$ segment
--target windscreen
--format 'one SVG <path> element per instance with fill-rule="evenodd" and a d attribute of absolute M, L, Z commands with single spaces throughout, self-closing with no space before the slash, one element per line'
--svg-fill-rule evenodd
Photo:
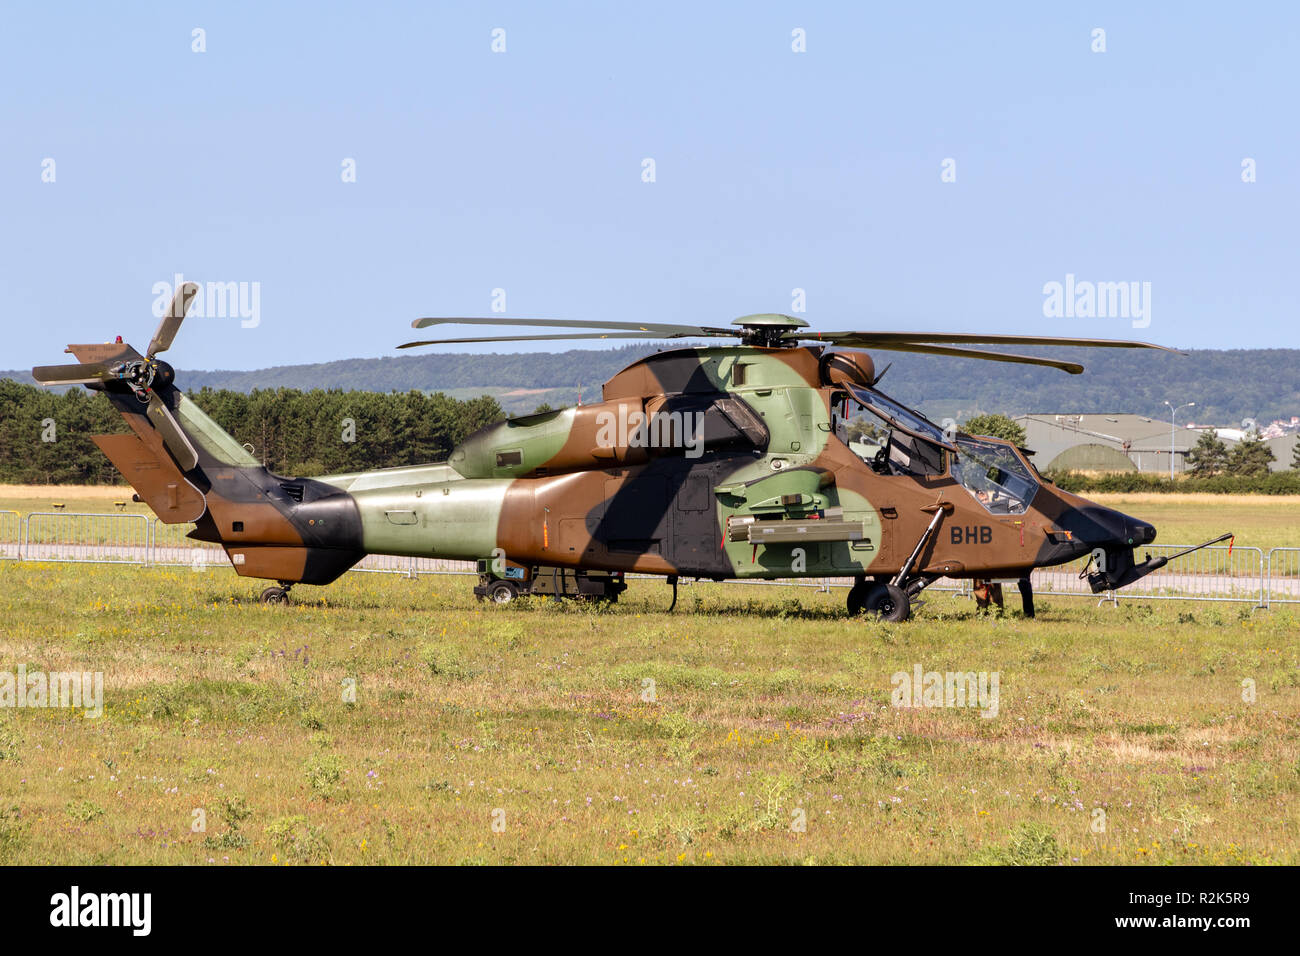
<path fill-rule="evenodd" d="M 1029 470 L 1009 446 L 963 436 L 956 439 L 958 451 L 953 467 L 954 477 L 992 513 L 1015 514 L 1023 513 L 1030 503 L 1039 486 Z"/>

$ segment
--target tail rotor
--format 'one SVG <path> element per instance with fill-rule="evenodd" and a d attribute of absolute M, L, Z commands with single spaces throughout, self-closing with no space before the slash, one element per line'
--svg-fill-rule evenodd
<path fill-rule="evenodd" d="M 140 402 L 147 405 L 147 414 L 182 471 L 189 471 L 198 465 L 197 453 L 160 393 L 174 382 L 174 369 L 155 357 L 170 347 L 199 288 L 195 282 L 185 282 L 177 289 L 153 336 L 143 357 L 129 345 L 119 346 L 112 357 L 93 359 L 77 363 L 33 368 L 31 374 L 38 383 L 47 386 L 82 385 L 99 390 L 127 387 Z M 102 352 L 108 347 L 94 346 L 83 349 Z"/>

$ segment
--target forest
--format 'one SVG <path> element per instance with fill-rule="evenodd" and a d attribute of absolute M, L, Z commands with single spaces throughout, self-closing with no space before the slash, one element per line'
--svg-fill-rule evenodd
<path fill-rule="evenodd" d="M 239 441 L 252 446 L 254 454 L 279 475 L 307 476 L 430 462 L 446 458 L 453 447 L 472 432 L 503 417 L 499 404 L 489 396 L 460 401 L 439 393 L 428 395 L 419 391 L 383 393 L 335 390 L 259 389 L 248 393 L 204 388 L 188 396 Z M 128 428 L 104 395 L 77 388 L 59 393 L 0 379 L 0 482 L 29 484 L 114 483 L 121 477 L 91 440 L 91 435 L 124 432 Z"/>

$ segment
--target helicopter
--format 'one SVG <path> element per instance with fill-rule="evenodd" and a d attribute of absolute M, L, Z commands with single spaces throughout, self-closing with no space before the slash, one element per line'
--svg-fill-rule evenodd
<path fill-rule="evenodd" d="M 1136 561 L 1136 549 L 1156 539 L 1153 525 L 1065 491 L 1037 471 L 1027 451 L 1005 440 L 943 428 L 884 393 L 870 349 L 1046 366 L 1079 375 L 1081 364 L 970 347 L 985 344 L 1171 349 L 1135 341 L 973 333 L 813 332 L 802 318 L 776 313 L 742 316 L 729 326 L 510 318 L 419 318 L 414 329 L 450 324 L 544 328 L 541 334 L 425 339 L 397 346 L 583 339 L 706 340 L 657 352 L 630 364 L 603 385 L 602 401 L 500 421 L 470 435 L 443 462 L 306 478 L 275 475 L 176 387 L 174 368 L 157 356 L 171 347 L 198 286 L 188 282 L 178 288 L 143 356 L 124 342 L 68 346 L 78 363 L 34 368 L 31 375 L 44 385 L 80 384 L 106 394 L 131 431 L 92 439 L 164 523 L 194 523 L 190 538 L 221 544 L 237 574 L 277 582 L 260 594 L 265 603 L 286 603 L 293 584 L 328 585 L 370 553 L 475 561 L 505 588 L 521 587 L 539 567 L 622 581 L 628 572 L 663 576 L 675 591 L 680 577 L 708 580 L 849 577 L 848 611 L 891 621 L 905 621 L 921 591 L 940 578 L 1018 579 L 1028 615 L 1033 613 L 1030 571 L 1091 556 L 1084 571 L 1094 592 L 1123 588 L 1167 563 L 1167 556 Z M 876 452 L 861 455 L 846 441 L 846 422 L 860 413 L 877 419 L 884 438 Z"/>

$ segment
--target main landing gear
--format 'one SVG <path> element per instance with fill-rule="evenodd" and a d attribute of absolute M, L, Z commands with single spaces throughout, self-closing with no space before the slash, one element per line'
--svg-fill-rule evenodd
<path fill-rule="evenodd" d="M 910 615 L 910 598 L 907 592 L 891 583 L 872 581 L 860 577 L 850 590 L 847 599 L 847 607 L 850 615 L 856 616 L 865 612 L 885 621 L 898 622 L 906 620 Z"/>
<path fill-rule="evenodd" d="M 261 603 L 276 605 L 286 605 L 290 603 L 289 594 L 292 583 L 280 582 L 279 586 L 268 587 L 261 593 L 260 598 Z"/>
<path fill-rule="evenodd" d="M 878 578 L 869 583 L 864 576 L 858 578 L 848 595 L 847 604 L 849 613 L 854 616 L 866 612 L 884 621 L 899 622 L 907 620 L 911 613 L 911 600 L 936 579 L 936 575 L 911 573 L 925 549 L 932 539 L 943 517 L 954 509 L 950 502 L 940 502 L 925 509 L 933 512 L 932 518 L 905 563 L 891 579 Z"/>

